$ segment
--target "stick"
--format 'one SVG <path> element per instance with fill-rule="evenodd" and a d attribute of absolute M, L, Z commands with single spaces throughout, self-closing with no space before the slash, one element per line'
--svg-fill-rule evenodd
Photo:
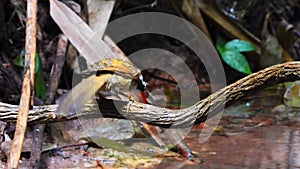
<path fill-rule="evenodd" d="M 59 37 L 57 50 L 56 53 L 56 59 L 51 71 L 50 82 L 47 93 L 47 98 L 45 102 L 46 106 L 54 102 L 55 98 L 56 91 L 58 86 L 60 77 L 62 72 L 63 66 L 65 62 L 65 56 L 67 48 L 68 42 L 67 38 L 62 34 Z M 34 133 L 33 148 L 31 153 L 30 162 L 32 168 L 37 169 L 39 168 L 40 164 L 40 160 L 42 147 L 44 130 L 45 128 L 45 124 L 38 124 L 34 126 Z"/>
<path fill-rule="evenodd" d="M 299 80 L 300 78 L 300 61 L 295 62 L 289 62 L 272 66 L 252 74 L 241 79 L 236 82 L 221 89 L 202 100 L 201 100 L 189 108 L 177 110 L 162 108 L 136 102 L 131 102 L 104 100 L 99 103 L 99 107 L 103 117 L 125 119 L 124 115 L 126 115 L 126 119 L 145 122 L 149 124 L 165 127 L 175 127 L 186 126 L 196 124 L 206 119 L 209 114 L 214 115 L 219 106 L 226 103 L 230 103 L 250 94 L 254 93 L 258 90 L 266 87 L 284 82 Z M 29 122 L 34 123 L 45 123 L 70 120 L 80 117 L 85 116 L 93 118 L 98 117 L 100 115 L 95 111 L 97 107 L 96 105 L 87 104 L 82 110 L 84 112 L 73 115 L 64 114 L 59 116 L 55 116 L 57 105 L 40 106 L 36 106 L 31 110 L 29 112 Z M 0 101 L 0 120 L 8 122 L 14 122 L 16 121 L 18 106 L 2 103 Z"/>
<path fill-rule="evenodd" d="M 20 157 L 26 130 L 28 117 L 28 113 L 30 105 L 31 99 L 31 93 L 33 93 L 34 85 L 35 62 L 36 46 L 37 21 L 37 0 L 27 0 L 27 10 L 26 39 L 25 50 L 26 48 L 25 61 L 25 72 L 20 103 L 20 107 L 18 116 L 17 120 L 16 129 L 12 143 L 11 148 L 9 159 L 7 164 L 9 168 L 18 168 L 19 160 Z"/>

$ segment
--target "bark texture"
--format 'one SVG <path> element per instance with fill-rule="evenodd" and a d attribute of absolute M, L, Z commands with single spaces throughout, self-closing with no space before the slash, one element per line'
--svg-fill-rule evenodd
<path fill-rule="evenodd" d="M 163 127 L 180 127 L 189 126 L 204 120 L 210 115 L 210 117 L 220 112 L 225 104 L 232 102 L 250 94 L 254 93 L 258 90 L 278 83 L 290 81 L 295 81 L 300 79 L 300 62 L 288 62 L 281 64 L 272 66 L 250 75 L 236 82 L 221 89 L 202 100 L 201 100 L 192 106 L 184 109 L 176 110 L 161 108 L 136 102 L 129 102 L 110 100 L 102 100 L 98 103 L 101 114 L 99 112 L 96 104 L 91 104 L 87 105 L 82 109 L 82 113 L 78 113 L 74 115 L 62 114 L 64 115 L 55 116 L 57 105 L 37 106 L 30 110 L 28 118 L 29 122 L 34 123 L 44 123 L 69 120 L 79 117 L 89 117 L 93 118 L 98 117 L 106 117 L 132 120 L 146 122 L 146 123 Z M 0 103 L 0 121 L 15 122 L 17 117 L 18 107 L 19 106 L 2 103 Z"/>

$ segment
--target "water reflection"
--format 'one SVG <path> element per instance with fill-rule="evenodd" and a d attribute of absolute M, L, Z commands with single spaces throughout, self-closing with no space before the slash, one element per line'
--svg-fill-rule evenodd
<path fill-rule="evenodd" d="M 282 97 L 284 90 L 281 88 L 272 87 L 262 91 L 255 95 L 248 97 L 229 107 L 225 111 L 220 126 L 215 133 L 207 142 L 201 144 L 197 141 L 201 127 L 194 127 L 186 138 L 187 143 L 190 147 L 192 151 L 197 152 L 197 158 L 201 159 L 201 163 L 188 163 L 174 159 L 167 159 L 156 168 L 165 168 L 171 165 L 174 168 L 259 168 L 263 169 L 278 168 L 300 168 L 300 135 L 299 110 L 284 107 L 283 112 L 273 110 L 275 107 L 283 103 Z"/>

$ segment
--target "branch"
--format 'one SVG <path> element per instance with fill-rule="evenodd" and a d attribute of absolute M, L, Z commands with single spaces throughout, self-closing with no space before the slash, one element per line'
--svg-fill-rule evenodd
<path fill-rule="evenodd" d="M 28 113 L 30 105 L 30 101 L 33 103 L 33 99 L 32 102 L 30 98 L 34 98 L 34 83 L 35 63 L 36 45 L 37 23 L 37 0 L 27 0 L 27 10 L 26 33 L 26 41 L 25 48 L 26 52 L 25 57 L 25 65 L 24 67 L 25 71 L 22 90 L 22 94 L 21 96 L 19 113 L 13 140 L 11 146 L 11 150 L 7 164 L 7 168 L 18 168 L 21 152 L 25 136 L 26 129 L 27 125 L 27 121 Z"/>
<path fill-rule="evenodd" d="M 55 62 L 52 67 L 50 77 L 50 82 L 47 91 L 47 98 L 45 102 L 45 104 L 50 104 L 54 102 L 55 98 L 56 91 L 59 83 L 59 79 L 62 73 L 63 66 L 65 62 L 65 56 L 68 43 L 68 41 L 66 37 L 62 34 L 59 37 L 57 50 L 56 53 L 56 57 Z M 40 161 L 42 149 L 44 131 L 45 127 L 45 124 L 38 124 L 34 126 L 33 141 L 31 155 L 30 160 L 30 164 L 31 164 L 30 168 L 36 169 L 40 167 Z"/>
<path fill-rule="evenodd" d="M 185 109 L 175 110 L 163 108 L 159 108 L 151 105 L 134 102 L 130 102 L 107 100 L 102 100 L 98 105 L 103 117 L 126 119 L 145 122 L 149 124 L 165 127 L 186 126 L 205 120 L 208 115 L 213 115 L 218 113 L 220 107 L 225 105 L 225 103 L 229 103 L 239 99 L 247 95 L 254 93 L 258 90 L 266 87 L 284 82 L 299 80 L 300 78 L 300 62 L 288 62 L 283 64 L 275 65 L 241 79 L 236 82 L 221 89 L 190 107 Z M 45 123 L 69 120 L 80 117 L 91 117 L 89 118 L 101 117 L 99 113 L 98 114 L 96 105 L 89 104 L 82 108 L 83 112 L 73 115 L 63 115 L 55 116 L 55 111 L 58 105 L 37 106 L 30 110 L 28 118 L 30 123 Z M 18 106 L 2 103 L 0 103 L 0 120 L 8 122 L 15 122 L 17 116 Z"/>

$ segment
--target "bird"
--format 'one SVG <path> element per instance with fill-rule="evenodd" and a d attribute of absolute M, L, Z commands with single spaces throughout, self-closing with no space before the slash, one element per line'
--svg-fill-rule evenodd
<path fill-rule="evenodd" d="M 87 78 L 84 79 L 70 91 L 68 92 L 57 100 L 58 106 L 55 114 L 59 115 L 67 113 L 68 115 L 72 115 L 81 111 L 81 108 L 86 104 L 92 101 L 95 96 L 100 95 L 106 97 L 109 95 L 121 96 L 120 95 L 126 96 L 125 92 L 127 93 L 137 88 L 140 92 L 141 102 L 149 104 L 148 99 L 155 103 L 155 98 L 146 90 L 147 84 L 144 80 L 140 70 L 130 62 L 125 61 L 127 60 L 116 59 L 112 58 L 113 59 L 105 59 L 97 63 L 91 65 L 89 69 L 83 73 L 89 74 Z M 159 135 L 160 131 L 159 127 L 152 126 L 145 123 L 140 123 L 143 127 L 150 135 L 160 147 L 166 147 L 163 141 Z M 179 150 L 183 153 L 184 156 L 189 158 L 192 157 L 191 152 L 182 140 L 178 145 Z M 169 138 L 177 137 L 177 134 L 166 131 Z"/>
<path fill-rule="evenodd" d="M 146 88 L 147 84 L 144 80 L 140 70 L 136 67 L 130 62 L 124 60 L 118 59 L 104 59 L 97 63 L 91 65 L 89 69 L 83 73 L 88 75 L 88 77 L 84 79 L 71 90 L 58 99 L 57 102 L 59 106 L 58 107 L 55 114 L 59 115 L 67 113 L 67 114 L 72 115 L 81 110 L 82 106 L 92 101 L 94 97 L 99 94 L 103 96 L 112 95 L 121 95 L 126 96 L 125 92 L 129 92 L 135 89 L 140 89 L 141 97 L 144 103 L 146 103 L 147 97 Z"/>

